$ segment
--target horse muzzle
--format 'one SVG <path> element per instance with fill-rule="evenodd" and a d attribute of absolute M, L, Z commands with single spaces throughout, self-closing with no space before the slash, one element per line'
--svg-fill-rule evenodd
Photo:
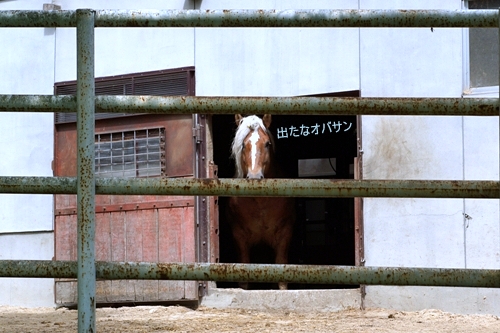
<path fill-rule="evenodd" d="M 261 170 L 257 172 L 248 172 L 246 178 L 249 179 L 263 179 L 264 177 L 264 176 Z"/>

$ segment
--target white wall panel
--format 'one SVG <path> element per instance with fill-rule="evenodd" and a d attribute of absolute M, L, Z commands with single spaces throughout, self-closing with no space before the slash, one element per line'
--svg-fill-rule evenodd
<path fill-rule="evenodd" d="M 462 92 L 462 29 L 434 29 L 434 33 L 429 28 L 411 29 L 398 28 L 390 29 L 378 28 L 370 29 L 365 28 L 360 30 L 361 50 L 361 88 L 363 97 L 460 97 Z"/>
<path fill-rule="evenodd" d="M 278 9 L 282 10 L 287 9 L 358 9 L 358 0 L 338 0 L 334 1 L 328 0 L 267 0 L 245 1 L 223 0 L 195 0 L 196 8 L 203 9 Z"/>
<path fill-rule="evenodd" d="M 42 10 L 43 8 L 43 4 L 46 3 L 50 3 L 50 1 L 44 0 L 24 0 L 22 1 L 1 1 L 0 4 L 0 10 Z"/>
<path fill-rule="evenodd" d="M 378 307 L 400 311 L 419 311 L 429 309 L 439 309 L 447 312 L 463 314 L 490 314 L 500 316 L 500 290 L 493 288 L 469 288 L 447 287 L 393 286 L 366 286 L 365 307 L 369 308 Z"/>
<path fill-rule="evenodd" d="M 499 200 L 425 199 L 364 199 L 365 265 L 382 266 L 482 268 L 498 268 L 500 259 Z M 369 179 L 498 179 L 498 117 L 368 117 L 362 119 L 364 159 L 364 178 Z M 462 29 L 435 29 L 432 33 L 431 29 L 361 29 L 360 36 L 361 89 L 363 97 L 461 97 L 463 88 Z M 403 310 L 420 310 L 432 308 L 461 313 L 484 313 L 499 314 L 496 289 L 425 287 L 367 286 L 365 302 L 366 307 L 382 307 Z M 360 0 L 360 9 L 461 9 L 462 1 L 392 1 Z"/>
<path fill-rule="evenodd" d="M 364 179 L 420 179 L 459 180 L 463 178 L 462 117 L 428 116 L 424 117 L 412 116 L 363 116 L 362 124 L 364 171 Z"/>
<path fill-rule="evenodd" d="M 460 97 L 462 92 L 462 29 L 435 28 L 432 32 L 430 28 L 363 28 L 360 33 L 361 47 L 361 84 L 363 97 Z M 384 1 L 372 0 L 360 0 L 360 9 L 461 9 L 461 0 L 438 1 L 426 0 L 409 1 L 393 0 Z"/>
<path fill-rule="evenodd" d="M 157 0 L 146 0 L 141 2 L 130 0 L 108 0 L 104 1 L 100 0 L 55 0 L 53 2 L 61 6 L 63 10 L 73 10 L 81 8 L 104 9 L 181 9 L 194 9 L 194 0 L 171 0 L 167 1 Z"/>
<path fill-rule="evenodd" d="M 466 237 L 466 268 L 476 268 L 499 269 L 500 265 L 500 201 L 490 199 L 486 200 L 472 199 L 466 199 L 464 210 L 465 214 L 464 217 Z"/>
<path fill-rule="evenodd" d="M 53 90 L 55 29 L 32 28 L 15 28 L 0 30 L 0 44 L 2 48 L 0 55 L 0 77 L 4 78 L 0 83 L 0 94 L 52 94 Z M 2 112 L 0 116 L 0 151 L 2 158 L 0 165 L 0 176 L 52 176 L 51 164 L 53 157 L 53 113 L 20 113 Z M 52 195 L 15 195 L 1 194 L 0 199 L 0 204 L 2 208 L 0 215 L 0 232 L 9 232 L 41 230 L 52 230 Z"/>
<path fill-rule="evenodd" d="M 0 33 L 0 94 L 53 94 L 54 67 L 55 28 L 1 28 Z M 52 195 L 18 195 L 0 194 L 0 259 L 53 259 L 53 216 L 52 212 L 53 204 Z M 53 113 L 16 113 L 2 112 L 0 117 L 0 152 L 2 159 L 0 166 L 0 176 L 52 176 L 51 163 L 53 156 Z M 53 279 L 20 279 L 0 278 L 0 305 L 35 306 L 53 306 Z M 0 5 L 0 10 L 14 9 L 41 10 L 45 1 L 2 1 Z M 38 231 L 49 230 L 49 232 L 24 234 L 2 234 L 8 232 Z"/>
<path fill-rule="evenodd" d="M 427 9 L 447 9 L 451 10 L 456 9 L 461 9 L 462 0 L 443 0 L 439 1 L 431 0 L 414 0 L 410 1 L 404 0 L 359 0 L 360 5 L 360 9 L 411 9 L 415 10 L 420 9 L 424 10 Z"/>
<path fill-rule="evenodd" d="M 95 77 L 125 74 L 129 73 L 182 67 L 194 65 L 194 28 L 178 28 L 174 29 L 162 28 L 129 28 L 125 29 L 111 28 L 97 28 L 95 34 Z M 71 28 L 57 28 L 56 66 L 56 82 L 74 80 L 76 79 L 76 30 Z"/>
<path fill-rule="evenodd" d="M 499 117 L 464 117 L 464 152 L 465 156 L 464 165 L 464 173 L 466 179 L 477 180 L 499 180 Z"/>
<path fill-rule="evenodd" d="M 54 55 L 54 37 L 55 29 L 51 28 L 2 28 L 0 31 L 0 45 L 2 45 L 2 52 L 0 52 L 0 88 L 1 94 L 48 94 L 52 93 Z"/>
<path fill-rule="evenodd" d="M 292 96 L 359 89 L 359 29 L 260 29 L 250 28 L 228 29 L 208 29 L 198 28 L 196 32 L 197 95 L 208 96 Z M 358 1 L 267 1 L 205 1 L 197 2 L 197 8 L 204 9 L 288 9 L 293 8 L 322 9 L 358 9 Z"/>
<path fill-rule="evenodd" d="M 0 305 L 4 305 L 30 307 L 54 306 L 54 279 L 16 278 L 0 278 Z M 52 231 L 45 233 L 17 234 L 4 235 L 0 235 L 0 260 L 52 260 L 54 252 L 54 236 Z"/>
<path fill-rule="evenodd" d="M 358 29 L 262 29 L 242 28 L 240 29 L 196 29 L 196 44 L 197 94 L 204 96 L 289 96 L 359 89 L 359 65 L 357 56 L 346 57 L 345 54 L 358 54 Z"/>
<path fill-rule="evenodd" d="M 194 65 L 194 45 L 192 28 L 177 28 L 173 29 L 163 28 L 97 28 L 95 32 L 95 76 L 97 77 L 174 68 Z M 62 6 L 62 10 L 74 10 L 80 8 L 105 9 L 151 9 L 155 10 L 168 9 L 194 9 L 194 2 L 189 0 L 163 1 L 143 1 L 139 3 L 135 1 L 100 1 L 62 0 L 55 2 Z M 76 80 L 76 30 L 72 28 L 57 28 L 56 68 L 55 82 Z"/>
<path fill-rule="evenodd" d="M 500 200 L 488 200 L 466 199 L 465 203 L 466 241 L 466 264 L 468 268 L 500 268 Z M 487 180 L 499 180 L 499 117 L 464 117 L 464 148 L 465 158 L 464 173 L 466 179 Z"/>
<path fill-rule="evenodd" d="M 35 231 L 42 231 L 53 230 L 53 195 L 47 195 L 13 194 L 0 194 L 0 205 L 2 208 L 0 214 L 0 233 Z M 0 254 L 2 253 L 3 249 L 0 249 Z"/>
<path fill-rule="evenodd" d="M 410 198 L 406 199 L 394 198 L 364 198 L 364 205 L 364 241 L 366 266 L 436 267 L 447 267 L 451 268 L 464 267 L 464 233 L 462 212 L 464 203 L 459 199 L 426 199 Z"/>

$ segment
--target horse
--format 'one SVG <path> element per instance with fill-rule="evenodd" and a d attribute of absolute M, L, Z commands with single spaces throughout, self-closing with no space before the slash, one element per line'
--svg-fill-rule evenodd
<path fill-rule="evenodd" d="M 294 199 L 289 197 L 230 197 L 226 214 L 238 251 L 240 263 L 250 263 L 250 251 L 253 246 L 263 243 L 273 249 L 275 264 L 287 264 L 289 246 L 291 241 L 295 219 L 295 208 Z M 237 128 L 231 149 L 231 156 L 234 160 L 236 172 L 234 177 L 255 180 L 266 178 L 277 178 L 281 175 L 275 159 L 275 147 L 273 137 L 269 130 L 271 122 L 271 115 L 264 115 L 262 119 L 254 115 L 246 117 L 235 115 Z M 287 289 L 287 282 L 278 282 L 279 290 Z M 242 289 L 248 289 L 248 282 L 238 284 Z"/>

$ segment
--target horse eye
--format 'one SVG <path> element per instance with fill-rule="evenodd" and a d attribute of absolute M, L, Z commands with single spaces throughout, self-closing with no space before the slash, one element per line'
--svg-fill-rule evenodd
<path fill-rule="evenodd" d="M 271 146 L 271 142 L 269 141 L 267 141 L 265 145 L 266 147 L 267 148 Z"/>

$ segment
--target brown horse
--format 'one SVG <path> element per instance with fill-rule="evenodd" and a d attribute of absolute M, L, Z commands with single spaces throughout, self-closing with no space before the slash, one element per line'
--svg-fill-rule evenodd
<path fill-rule="evenodd" d="M 250 263 L 250 249 L 255 245 L 262 243 L 269 245 L 274 251 L 276 264 L 286 264 L 288 260 L 288 250 L 292 236 L 295 214 L 294 199 L 287 197 L 231 197 L 228 204 L 227 215 L 238 250 L 240 263 Z M 266 115 L 261 119 L 256 116 L 249 116 L 244 118 L 240 115 L 236 115 L 235 119 L 238 127 L 232 146 L 232 156 L 235 161 L 237 178 L 257 179 L 270 178 L 276 178 L 280 175 L 274 159 L 274 145 L 273 138 L 269 130 L 271 122 L 271 115 Z M 279 289 L 287 289 L 286 282 L 279 282 Z M 247 289 L 249 283 L 240 283 L 240 287 Z"/>

